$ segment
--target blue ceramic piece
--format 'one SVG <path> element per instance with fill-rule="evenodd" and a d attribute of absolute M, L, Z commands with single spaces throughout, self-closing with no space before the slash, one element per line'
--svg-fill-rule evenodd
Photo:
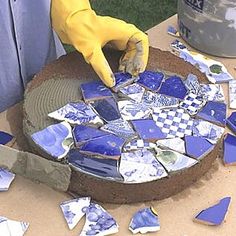
<path fill-rule="evenodd" d="M 225 97 L 224 95 L 222 86 L 218 84 L 201 84 L 200 94 L 204 97 L 204 99 L 208 100 L 209 101 L 214 101 L 223 102 L 225 101 Z"/>
<path fill-rule="evenodd" d="M 3 191 L 7 191 L 9 188 L 11 184 L 15 177 L 15 174 L 14 174 L 3 168 L 0 168 L 0 192 Z"/>
<path fill-rule="evenodd" d="M 65 219 L 67 223 L 70 230 L 72 230 L 78 223 L 85 214 L 84 210 L 83 212 L 84 207 L 89 207 L 90 203 L 90 197 L 83 197 L 81 198 L 74 199 L 67 201 L 66 201 L 60 204 L 60 207 L 63 213 Z"/>
<path fill-rule="evenodd" d="M 129 123 L 130 122 L 128 122 L 124 120 L 120 119 L 118 120 L 112 121 L 101 127 L 101 130 L 103 130 L 114 134 L 119 137 L 125 139 L 129 139 L 127 140 L 134 138 L 136 135 L 135 131 L 133 129 Z"/>
<path fill-rule="evenodd" d="M 172 76 L 168 78 L 167 78 L 163 84 L 162 85 L 159 91 L 160 94 L 163 94 L 171 97 L 175 97 L 183 100 L 187 94 L 188 91 L 183 82 L 181 78 L 177 76 Z"/>
<path fill-rule="evenodd" d="M 13 140 L 13 136 L 12 135 L 7 133 L 3 131 L 0 131 L 0 145 L 6 145 L 7 144 Z"/>
<path fill-rule="evenodd" d="M 226 122 L 226 110 L 227 108 L 225 103 L 210 101 L 202 108 L 202 109 L 197 115 L 197 117 L 211 122 L 217 124 L 221 126 L 225 126 Z"/>
<path fill-rule="evenodd" d="M 118 92 L 121 88 L 126 86 L 132 83 L 135 79 L 135 77 L 134 77 L 130 74 L 128 73 L 118 72 L 114 74 L 115 78 L 115 86 L 111 89 L 115 92 Z"/>
<path fill-rule="evenodd" d="M 83 210 L 86 214 L 86 221 L 84 226 L 80 235 L 83 236 L 96 236 L 94 235 L 103 236 L 118 233 L 118 225 L 113 217 L 99 205 L 94 203 L 91 203 L 89 207 L 84 207 Z"/>
<path fill-rule="evenodd" d="M 73 131 L 73 135 L 75 142 L 75 143 L 77 147 L 81 146 L 84 142 L 97 138 L 102 136 L 109 135 L 109 133 L 103 131 L 96 128 L 91 127 L 82 125 L 78 125 L 74 127 Z"/>
<path fill-rule="evenodd" d="M 134 214 L 134 215 L 129 226 L 129 228 L 132 232 L 134 234 L 140 233 L 144 234 L 148 232 L 152 232 L 159 231 L 160 229 L 160 224 L 159 219 L 157 214 L 153 208 L 147 208 L 140 210 Z"/>
<path fill-rule="evenodd" d="M 121 154 L 121 150 L 124 144 L 124 140 L 112 134 L 109 135 L 100 137 L 96 139 L 88 141 L 88 142 L 84 144 L 81 148 L 81 152 L 82 152 L 89 155 L 99 155 L 110 158 L 119 159 L 119 158 Z"/>
<path fill-rule="evenodd" d="M 74 142 L 73 141 L 72 133 L 70 125 L 66 122 L 62 122 L 62 123 L 55 124 L 48 127 L 31 135 L 32 138 L 35 143 L 42 149 L 50 155 L 56 159 L 61 159 L 66 156 Z"/>
<path fill-rule="evenodd" d="M 229 107 L 232 109 L 236 109 L 236 81 L 235 79 L 231 81 L 229 81 Z"/>
<path fill-rule="evenodd" d="M 116 101 L 112 98 L 107 98 L 109 99 L 104 99 L 95 101 L 92 103 L 91 104 L 93 108 L 94 108 L 101 118 L 107 122 L 113 121 L 121 118 L 120 112 L 119 112 Z"/>
<path fill-rule="evenodd" d="M 180 42 L 180 41 L 176 39 L 176 40 L 171 43 L 171 47 L 172 47 L 178 51 L 180 51 L 186 49 L 187 49 L 185 45 Z"/>
<path fill-rule="evenodd" d="M 158 91 L 164 79 L 164 74 L 160 72 L 146 71 L 145 71 L 139 75 L 139 79 L 137 81 L 140 85 L 150 90 L 154 91 Z"/>
<path fill-rule="evenodd" d="M 152 119 L 145 119 L 143 120 L 138 120 L 132 121 L 132 123 L 134 127 L 141 139 L 149 141 L 155 141 L 159 139 L 163 139 L 166 138 L 166 133 L 165 135 Z"/>
<path fill-rule="evenodd" d="M 118 171 L 118 166 L 119 164 L 117 160 L 109 159 L 105 159 L 94 157 L 88 156 L 84 154 L 80 153 L 81 152 L 77 149 L 72 149 L 69 153 L 68 161 L 70 165 L 77 169 L 78 169 L 86 173 L 89 173 L 98 177 L 105 178 L 115 179 L 121 181 L 124 179 L 122 177 Z"/>
<path fill-rule="evenodd" d="M 125 95 L 131 99 L 137 102 L 141 102 L 143 95 L 145 91 L 145 89 L 143 87 L 136 83 L 132 84 L 120 89 L 120 92 L 124 95 Z"/>
<path fill-rule="evenodd" d="M 176 137 L 178 138 L 172 138 L 168 139 L 158 140 L 156 143 L 157 147 L 160 147 L 164 149 L 170 149 L 177 152 L 184 154 L 186 153 L 185 144 L 184 140 L 180 138 Z"/>
<path fill-rule="evenodd" d="M 167 31 L 167 33 L 173 36 L 178 37 L 180 36 L 179 33 L 176 28 L 172 26 L 168 26 Z"/>
<path fill-rule="evenodd" d="M 112 92 L 106 87 L 104 85 L 102 82 L 103 81 L 94 81 L 86 83 L 80 85 L 82 93 L 82 94 L 85 101 L 90 101 L 92 100 L 103 99 L 108 97 L 112 97 Z"/>
<path fill-rule="evenodd" d="M 236 165 L 236 136 L 232 135 L 228 133 L 224 139 L 224 158 L 223 160 L 225 165 Z"/>
<path fill-rule="evenodd" d="M 188 90 L 188 91 L 193 93 L 197 95 L 199 94 L 201 87 L 201 86 L 198 80 L 197 76 L 193 75 L 194 74 L 189 74 L 187 77 L 187 79 L 183 81 L 185 86 Z"/>
<path fill-rule="evenodd" d="M 213 144 L 212 144 L 204 138 L 193 136 L 185 136 L 186 154 L 191 157 L 198 159 L 200 159 L 207 155 L 207 154 L 213 150 L 214 146 Z"/>
<path fill-rule="evenodd" d="M 227 118 L 226 122 L 229 128 L 235 133 L 236 133 L 236 112 L 232 112 L 232 114 Z"/>
<path fill-rule="evenodd" d="M 221 224 L 224 220 L 231 200 L 231 197 L 225 197 L 219 201 L 219 203 L 206 209 L 202 211 L 196 216 L 194 220 L 197 222 L 205 224 L 210 225 L 216 226 Z"/>
<path fill-rule="evenodd" d="M 154 149 L 156 145 L 155 144 L 151 142 L 145 141 L 142 139 L 136 139 L 134 140 L 133 140 L 129 142 L 124 146 L 123 150 L 127 152 L 128 151 L 134 151 L 144 149 Z"/>

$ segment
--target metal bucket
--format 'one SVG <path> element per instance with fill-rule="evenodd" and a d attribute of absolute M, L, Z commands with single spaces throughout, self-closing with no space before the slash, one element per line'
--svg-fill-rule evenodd
<path fill-rule="evenodd" d="M 184 40 L 190 44 L 193 47 L 203 52 L 217 56 L 228 57 L 236 57 L 236 0 L 178 0 L 178 22 L 180 34 Z"/>

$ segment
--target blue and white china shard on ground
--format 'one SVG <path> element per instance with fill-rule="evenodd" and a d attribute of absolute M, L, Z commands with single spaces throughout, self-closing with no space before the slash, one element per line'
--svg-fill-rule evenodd
<path fill-rule="evenodd" d="M 103 122 L 99 117 L 92 109 L 91 107 L 83 102 L 78 102 L 76 103 L 69 103 L 55 111 L 48 114 L 48 116 L 57 120 L 70 122 L 68 123 L 73 124 L 89 124 L 87 123 L 96 124 L 103 124 Z"/>
<path fill-rule="evenodd" d="M 200 94 L 204 97 L 203 98 L 209 101 L 214 101 L 223 102 L 225 101 L 225 97 L 224 95 L 222 86 L 218 84 L 201 84 Z"/>
<path fill-rule="evenodd" d="M 14 174 L 3 168 L 0 168 L 0 192 L 3 191 L 7 191 L 9 188 L 11 184 L 15 177 L 15 174 Z"/>
<path fill-rule="evenodd" d="M 89 207 L 91 199 L 89 198 L 91 197 L 82 197 L 84 198 L 79 198 L 67 201 L 64 202 L 60 204 L 60 207 L 63 213 L 65 219 L 67 223 L 70 230 L 71 230 L 77 225 L 80 220 L 85 214 L 86 213 L 82 210 L 86 207 Z"/>
<path fill-rule="evenodd" d="M 224 140 L 224 156 L 223 160 L 225 165 L 236 165 L 236 136 L 232 135 L 228 133 L 225 137 Z"/>
<path fill-rule="evenodd" d="M 122 88 L 132 83 L 135 79 L 135 77 L 134 77 L 130 74 L 128 73 L 118 72 L 114 74 L 115 78 L 115 86 L 111 89 L 115 92 L 117 92 Z"/>
<path fill-rule="evenodd" d="M 236 80 L 231 80 L 233 81 L 229 81 L 229 100 L 230 108 L 232 109 L 236 109 Z"/>
<path fill-rule="evenodd" d="M 3 131 L 0 131 L 0 145 L 5 145 L 11 142 L 12 141 L 14 137 L 10 134 L 7 133 Z"/>
<path fill-rule="evenodd" d="M 61 159 L 66 156 L 69 151 L 71 146 L 74 144 L 71 127 L 67 122 L 60 122 L 62 123 L 55 124 L 48 127 L 35 133 L 31 136 L 34 142 L 42 149 L 50 155 L 56 159 Z"/>
<path fill-rule="evenodd" d="M 228 126 L 232 131 L 232 132 L 236 134 L 236 112 L 232 112 L 232 114 L 228 117 L 226 121 Z"/>
<path fill-rule="evenodd" d="M 143 149 L 144 150 L 140 150 L 132 152 L 122 153 L 121 157 L 120 166 L 119 170 L 124 179 L 124 182 L 129 183 L 140 183 L 147 182 L 155 180 L 160 179 L 167 176 L 167 174 L 165 170 L 161 164 L 157 161 L 154 155 L 150 151 Z"/>
<path fill-rule="evenodd" d="M 139 233 L 144 234 L 150 232 L 155 232 L 160 230 L 160 224 L 158 216 L 155 210 L 151 207 L 152 208 L 146 208 L 142 209 L 135 213 L 130 223 L 129 228 L 132 233 L 135 234 Z"/>
<path fill-rule="evenodd" d="M 117 233 L 119 227 L 114 218 L 105 210 L 99 205 L 94 203 L 91 203 L 89 207 L 84 207 L 82 211 L 86 213 L 86 221 L 81 233 L 80 236 L 103 236 Z"/>

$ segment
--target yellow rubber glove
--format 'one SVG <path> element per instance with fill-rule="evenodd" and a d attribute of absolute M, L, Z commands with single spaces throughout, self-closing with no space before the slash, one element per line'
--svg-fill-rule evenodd
<path fill-rule="evenodd" d="M 148 58 L 149 48 L 148 38 L 146 34 L 142 32 L 133 25 L 117 19 L 109 17 L 98 16 L 92 9 L 88 0 L 52 0 L 51 11 L 52 23 L 53 27 L 59 36 L 62 42 L 64 43 L 73 45 L 78 51 L 82 53 L 87 63 L 90 63 L 95 71 L 104 83 L 109 87 L 115 86 L 114 76 L 108 63 L 102 51 L 102 47 L 108 43 L 108 42 L 117 49 L 126 51 L 120 61 L 120 66 L 119 70 L 135 75 L 145 70 Z"/>

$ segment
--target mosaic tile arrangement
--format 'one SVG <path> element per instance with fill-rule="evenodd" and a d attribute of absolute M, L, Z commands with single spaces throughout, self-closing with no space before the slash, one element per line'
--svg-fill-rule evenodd
<path fill-rule="evenodd" d="M 95 177 L 130 184 L 147 182 L 165 178 L 174 172 L 189 168 L 202 161 L 206 155 L 210 153 L 221 138 L 223 134 L 226 121 L 226 111 L 225 98 L 220 85 L 200 84 L 196 75 L 190 74 L 185 79 L 176 75 L 168 76 L 161 72 L 156 71 L 145 71 L 135 78 L 125 73 L 115 73 L 116 85 L 112 90 L 106 87 L 98 81 L 82 84 L 81 89 L 83 100 L 76 103 L 70 103 L 47 115 L 50 117 L 63 122 L 55 124 L 37 132 L 32 135 L 33 141 L 56 160 L 67 161 L 72 168 Z"/>

